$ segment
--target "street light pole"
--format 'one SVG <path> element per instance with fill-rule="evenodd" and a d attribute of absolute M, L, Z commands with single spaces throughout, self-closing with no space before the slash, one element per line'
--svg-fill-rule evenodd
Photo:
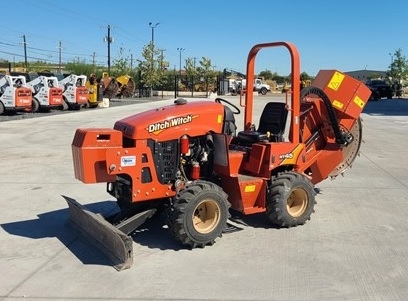
<path fill-rule="evenodd" d="M 184 52 L 185 48 L 177 48 L 177 51 L 179 51 L 179 75 L 181 79 L 181 54 L 183 50 Z"/>
<path fill-rule="evenodd" d="M 161 23 L 157 23 L 153 25 L 153 23 L 151 22 L 149 22 L 149 25 L 151 28 L 152 29 L 151 38 L 152 45 L 154 45 L 154 29 Z"/>
<path fill-rule="evenodd" d="M 153 79 L 154 55 L 154 30 L 160 23 L 153 24 L 152 22 L 149 22 L 149 26 L 151 29 L 151 64 L 150 63 L 151 76 Z M 150 96 L 152 96 L 153 90 L 153 86 L 151 83 L 150 88 Z"/>
<path fill-rule="evenodd" d="M 393 64 L 394 58 L 392 54 L 393 53 L 389 53 L 391 59 L 391 63 L 390 68 L 391 77 L 393 77 Z"/>
<path fill-rule="evenodd" d="M 401 79 L 397 77 L 399 77 L 396 68 L 394 69 L 393 65 L 394 59 L 394 55 L 393 57 L 392 53 L 389 53 L 390 57 L 391 57 L 390 74 L 390 79 L 392 83 L 393 96 L 397 96 L 397 80 L 399 80 Z"/>
<path fill-rule="evenodd" d="M 178 95 L 179 87 L 178 85 L 181 80 L 181 54 L 183 50 L 184 52 L 185 48 L 177 48 L 177 51 L 179 51 L 179 79 L 177 81 L 177 93 Z"/>

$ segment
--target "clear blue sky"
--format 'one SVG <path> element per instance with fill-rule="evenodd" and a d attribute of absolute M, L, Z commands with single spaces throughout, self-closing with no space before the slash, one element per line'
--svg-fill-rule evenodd
<path fill-rule="evenodd" d="M 301 59 L 301 70 L 313 76 L 321 69 L 335 69 L 346 71 L 365 69 L 374 70 L 387 70 L 395 51 L 400 48 L 404 56 L 408 56 L 408 1 L 402 0 L 377 1 L 361 0 L 301 0 L 285 1 L 263 0 L 250 1 L 210 0 L 205 1 L 183 0 L 132 1 L 80 0 L 57 1 L 53 0 L 13 0 L 2 3 L 0 46 L 0 58 L 12 61 L 24 61 L 23 34 L 26 38 L 29 61 L 39 59 L 59 63 L 58 44 L 62 42 L 62 62 L 72 61 L 77 58 L 92 63 L 92 54 L 96 52 L 96 63 L 107 65 L 107 45 L 104 41 L 110 24 L 114 41 L 111 45 L 111 63 L 122 47 L 126 56 L 132 52 L 134 60 L 141 59 L 142 48 L 150 42 L 153 33 L 149 23 L 160 23 L 154 30 L 154 44 L 165 51 L 164 55 L 171 68 L 179 68 L 179 48 L 185 49 L 182 53 L 182 67 L 186 58 L 209 58 L 217 70 L 227 68 L 245 72 L 247 55 L 252 46 L 259 43 L 278 41 L 288 41 L 297 45 Z M 256 73 L 267 69 L 285 76 L 290 73 L 289 56 L 284 48 L 260 51 L 256 61 Z"/>

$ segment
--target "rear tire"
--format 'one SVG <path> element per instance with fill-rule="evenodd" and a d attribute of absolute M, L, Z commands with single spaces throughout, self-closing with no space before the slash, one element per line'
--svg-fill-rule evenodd
<path fill-rule="evenodd" d="M 4 104 L 1 102 L 0 103 L 0 115 L 4 114 L 5 110 Z"/>
<path fill-rule="evenodd" d="M 280 173 L 272 178 L 268 193 L 267 200 L 266 217 L 274 226 L 281 227 L 290 227 L 302 225 L 308 220 L 314 211 L 315 199 L 315 194 L 314 187 L 310 180 L 305 176 L 296 172 L 289 171 L 289 172 Z"/>
<path fill-rule="evenodd" d="M 229 209 L 230 205 L 227 200 L 227 196 L 220 187 L 211 182 L 203 181 L 197 181 L 190 184 L 178 194 L 172 206 L 168 209 L 168 225 L 174 238 L 182 244 L 191 248 L 202 247 L 213 244 L 216 238 L 222 236 L 222 232 L 226 225 L 229 215 Z"/>

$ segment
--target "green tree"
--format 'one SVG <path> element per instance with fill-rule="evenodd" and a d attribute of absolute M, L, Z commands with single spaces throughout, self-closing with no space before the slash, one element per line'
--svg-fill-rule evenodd
<path fill-rule="evenodd" d="M 28 72 L 32 71 L 34 72 L 38 72 L 45 71 L 49 69 L 50 69 L 51 64 L 48 63 L 43 61 L 37 60 L 39 61 L 31 62 L 28 65 Z"/>
<path fill-rule="evenodd" d="M 274 73 L 273 77 L 271 79 L 276 81 L 278 83 L 283 83 L 287 81 L 287 77 L 285 76 L 281 76 L 276 73 Z"/>
<path fill-rule="evenodd" d="M 193 95 L 193 91 L 205 91 L 208 93 L 210 86 L 213 87 L 217 74 L 213 69 L 211 59 L 204 57 L 199 60 L 199 64 L 197 67 L 195 59 L 191 58 L 187 58 L 185 67 L 187 79 L 187 84 Z"/>
<path fill-rule="evenodd" d="M 391 82 L 393 82 L 404 83 L 408 78 L 408 62 L 406 58 L 402 53 L 401 47 L 394 52 L 392 63 L 391 63 L 387 72 L 387 76 L 388 76 Z"/>
<path fill-rule="evenodd" d="M 131 66 L 130 61 L 131 63 L 131 55 L 130 50 L 126 56 L 124 53 L 125 50 L 121 47 L 119 50 L 118 57 L 113 59 L 113 67 L 111 70 L 112 75 L 111 73 L 109 76 L 116 77 L 127 74 L 133 77 L 135 76 L 135 73 Z"/>
<path fill-rule="evenodd" d="M 85 75 L 89 76 L 90 74 L 94 72 L 94 66 L 91 64 L 86 64 L 85 61 L 80 62 L 82 61 L 77 60 L 77 61 L 70 62 L 65 65 L 65 72 L 68 73 L 72 73 L 78 75 Z"/>
<path fill-rule="evenodd" d="M 201 57 L 203 58 L 199 61 L 200 66 L 197 68 L 198 76 L 200 77 L 200 81 L 204 82 L 206 94 L 207 97 L 210 86 L 214 89 L 217 74 L 218 73 L 213 70 L 211 59 L 205 57 Z"/>
<path fill-rule="evenodd" d="M 188 89 L 193 93 L 194 91 L 194 86 L 195 78 L 197 74 L 197 69 L 195 65 L 195 59 L 191 58 L 187 58 L 185 62 L 186 81 Z"/>
<path fill-rule="evenodd" d="M 151 41 L 148 45 L 143 48 L 142 53 L 144 60 L 139 60 L 139 66 L 138 66 L 140 73 L 141 77 L 141 81 L 145 86 L 150 87 L 150 95 L 152 95 L 153 89 L 154 87 L 161 86 L 163 82 L 164 78 L 165 72 L 164 68 L 162 68 L 162 64 L 164 60 L 164 53 L 160 49 L 156 49 Z"/>
<path fill-rule="evenodd" d="M 309 80 L 313 79 L 305 72 L 302 72 L 300 75 L 300 80 L 303 81 Z"/>
<path fill-rule="evenodd" d="M 261 71 L 258 76 L 264 78 L 266 80 L 272 80 L 275 74 L 273 73 L 269 70 L 263 70 L 265 71 Z"/>

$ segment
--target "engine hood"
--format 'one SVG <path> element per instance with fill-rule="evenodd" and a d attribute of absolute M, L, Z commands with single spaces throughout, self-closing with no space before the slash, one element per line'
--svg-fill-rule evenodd
<path fill-rule="evenodd" d="M 224 108 L 222 104 L 211 101 L 197 101 L 187 102 L 183 100 L 177 100 L 174 104 L 145 111 L 128 117 L 118 121 L 114 124 L 114 129 L 121 131 L 125 137 L 132 139 L 152 139 L 161 141 L 165 141 L 179 138 L 185 134 L 192 136 L 196 136 L 203 135 L 210 131 L 221 132 L 224 118 Z"/>

